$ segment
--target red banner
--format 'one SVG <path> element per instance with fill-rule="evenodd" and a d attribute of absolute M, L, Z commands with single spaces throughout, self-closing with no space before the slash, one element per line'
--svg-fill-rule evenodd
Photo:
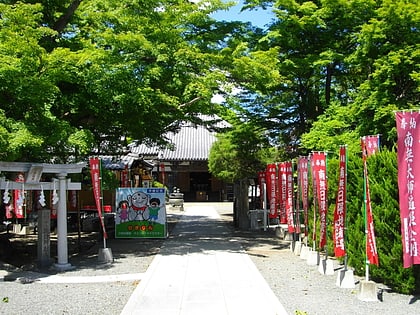
<path fill-rule="evenodd" d="M 22 189 L 16 190 L 14 190 L 13 197 L 14 205 L 13 209 L 14 215 L 13 213 L 14 218 L 23 218 L 25 217 L 24 210 L 25 197 L 24 186 L 24 178 L 23 174 L 19 174 L 15 181 L 18 182 L 22 183 Z"/>
<path fill-rule="evenodd" d="M 128 165 L 125 165 L 124 171 L 123 169 L 121 172 L 121 187 L 130 187 L 129 182 L 129 176 Z"/>
<path fill-rule="evenodd" d="M 369 183 L 368 178 L 367 163 L 368 151 L 366 139 L 370 137 L 377 137 L 375 136 L 366 136 L 368 137 L 363 137 L 361 141 L 362 153 L 364 168 L 365 193 L 365 205 L 366 227 L 367 237 L 366 241 L 366 245 L 367 261 L 371 264 L 379 265 L 378 252 L 377 254 L 376 240 L 374 230 L 373 216 L 372 211 L 370 195 Z"/>
<path fill-rule="evenodd" d="M 301 198 L 304 217 L 305 235 L 306 237 L 308 234 L 308 189 L 309 185 L 308 176 L 308 161 L 307 157 L 299 157 L 298 160 L 298 185 Z M 297 231 L 298 233 L 301 231 Z"/>
<path fill-rule="evenodd" d="M 277 218 L 278 214 L 277 207 L 277 197 L 276 190 L 277 192 L 276 183 L 276 164 L 268 164 L 266 170 L 266 180 L 267 194 L 269 210 L 269 218 Z"/>
<path fill-rule="evenodd" d="M 320 220 L 320 234 L 319 247 L 322 248 L 326 245 L 327 239 L 326 227 L 327 227 L 327 190 L 327 186 L 326 153 L 322 152 L 316 152 L 312 154 L 313 164 L 313 173 L 315 177 L 316 186 L 317 194 L 317 198 L 319 210 Z"/>
<path fill-rule="evenodd" d="M 285 161 L 279 164 L 278 188 L 279 187 L 278 191 L 279 209 L 279 219 L 281 224 L 287 224 L 288 222 L 287 211 L 287 185 L 288 187 L 287 180 L 287 174 Z"/>
<path fill-rule="evenodd" d="M 333 236 L 335 257 L 342 257 L 346 255 L 345 242 L 345 227 L 346 205 L 346 194 L 347 172 L 347 153 L 346 146 L 341 146 L 339 153 L 339 173 L 338 190 L 334 214 L 334 232 Z"/>
<path fill-rule="evenodd" d="M 91 158 L 90 161 L 90 167 L 92 183 L 94 197 L 96 205 L 96 206 L 100 220 L 103 232 L 104 238 L 107 238 L 107 236 L 104 224 L 102 217 L 101 191 L 100 174 L 100 160 L 97 158 Z"/>
<path fill-rule="evenodd" d="M 418 186 L 420 183 L 420 164 L 418 161 L 420 154 L 420 136 L 418 127 L 420 124 L 420 112 L 396 112 L 397 133 L 398 137 L 397 143 L 398 151 L 398 179 L 399 197 L 403 254 L 403 264 L 404 268 L 408 268 L 415 264 L 420 264 L 419 250 L 420 238 L 420 223 L 417 223 L 417 215 L 419 215 L 420 195 L 420 190 Z"/>
<path fill-rule="evenodd" d="M 160 167 L 161 180 L 163 185 L 165 185 L 165 180 L 166 182 L 165 175 L 165 165 L 164 163 L 160 163 L 159 167 Z"/>

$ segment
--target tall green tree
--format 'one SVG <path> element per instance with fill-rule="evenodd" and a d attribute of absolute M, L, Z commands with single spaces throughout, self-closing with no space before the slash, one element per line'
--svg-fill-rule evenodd
<path fill-rule="evenodd" d="M 249 114 L 256 122 L 267 129 L 272 140 L 289 155 L 302 154 L 300 142 L 301 135 L 309 131 L 313 124 L 326 110 L 332 103 L 336 102 L 345 105 L 352 101 L 350 93 L 357 85 L 359 78 L 353 75 L 347 56 L 356 50 L 357 44 L 353 39 L 360 28 L 372 15 L 375 8 L 375 2 L 358 0 L 348 1 L 245 1 L 248 8 L 263 7 L 272 9 L 276 16 L 265 34 L 258 34 L 247 44 L 238 45 L 235 51 L 232 74 L 238 84 L 246 92 L 241 100 L 249 110 Z"/>
<path fill-rule="evenodd" d="M 217 108 L 209 106 L 211 97 L 225 76 L 216 66 L 221 60 L 215 48 L 224 41 L 226 25 L 218 23 L 209 17 L 209 13 L 228 6 L 219 0 L 206 2 L 190 1 L 113 1 L 97 0 L 29 1 L 4 1 L 0 5 L 0 96 L 1 108 L 4 112 L 1 121 L 5 142 L 3 159 L 14 160 L 66 161 L 70 159 L 76 160 L 90 153 L 111 153 L 122 149 L 126 138 L 165 144 L 165 140 L 162 136 L 166 131 L 178 129 L 180 120 L 193 119 L 197 113 L 213 113 Z"/>
<path fill-rule="evenodd" d="M 374 12 L 374 17 L 364 24 L 357 38 L 358 48 L 349 58 L 354 65 L 354 69 L 365 76 L 354 97 L 354 101 L 351 105 L 358 125 L 357 129 L 361 135 L 372 134 L 382 134 L 382 143 L 392 146 L 396 139 L 394 111 L 418 107 L 420 98 L 420 14 L 418 9 L 419 5 L 417 0 L 402 1 L 398 0 L 383 0 Z"/>
<path fill-rule="evenodd" d="M 254 178 L 258 171 L 265 168 L 265 157 L 268 144 L 262 131 L 256 131 L 254 125 L 246 122 L 237 122 L 230 131 L 222 133 L 217 135 L 217 140 L 213 145 L 210 152 L 209 161 L 209 171 L 219 178 L 231 183 L 243 179 Z"/>
<path fill-rule="evenodd" d="M 249 198 L 248 193 L 249 179 L 256 177 L 257 172 L 265 168 L 265 163 L 264 158 L 266 154 L 268 144 L 265 136 L 262 130 L 255 130 L 255 125 L 246 121 L 238 119 L 232 122 L 232 128 L 227 132 L 218 135 L 218 139 L 213 145 L 211 149 L 208 163 L 210 172 L 215 176 L 226 181 L 234 184 L 234 192 L 235 196 L 234 209 L 234 221 L 240 229 L 249 229 L 249 217 L 248 213 L 249 207 Z"/>
<path fill-rule="evenodd" d="M 418 1 L 382 1 L 377 4 L 369 20 L 359 26 L 359 32 L 352 34 L 356 49 L 347 55 L 345 59 L 349 65 L 349 70 L 357 79 L 353 88 L 347 91 L 352 101 L 345 105 L 336 101 L 334 105 L 312 126 L 311 131 L 304 135 L 302 139 L 303 146 L 313 149 L 333 149 L 325 146 L 340 138 L 349 144 L 358 143 L 361 136 L 372 134 L 380 134 L 382 144 L 391 147 L 395 144 L 396 138 L 394 111 L 418 107 L 420 94 L 419 64 L 420 60 L 420 16 L 418 12 Z"/>

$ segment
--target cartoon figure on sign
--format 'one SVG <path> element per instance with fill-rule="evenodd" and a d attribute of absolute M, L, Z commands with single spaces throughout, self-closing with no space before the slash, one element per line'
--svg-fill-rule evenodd
<path fill-rule="evenodd" d="M 129 220 L 129 206 L 128 201 L 124 200 L 120 202 L 117 209 L 117 213 L 119 214 L 120 222 L 125 222 Z"/>
<path fill-rule="evenodd" d="M 149 219 L 149 215 L 148 204 L 150 197 L 151 196 L 141 191 L 138 191 L 128 196 L 128 201 L 132 210 L 135 212 L 135 217 L 132 219 L 135 220 L 138 218 L 139 214 L 143 220 L 147 220 Z"/>
<path fill-rule="evenodd" d="M 156 222 L 158 219 L 158 215 L 160 208 L 160 199 L 158 198 L 151 198 L 150 200 L 150 204 L 148 209 L 149 211 L 149 220 L 153 222 Z"/>

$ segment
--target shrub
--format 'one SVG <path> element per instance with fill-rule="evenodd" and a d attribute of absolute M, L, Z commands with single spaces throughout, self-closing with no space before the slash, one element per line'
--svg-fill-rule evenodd
<path fill-rule="evenodd" d="M 411 268 L 403 268 L 402 257 L 402 248 L 399 207 L 397 168 L 397 157 L 394 151 L 384 150 L 368 158 L 368 175 L 377 248 L 379 259 L 379 266 L 369 265 L 369 274 L 371 279 L 385 284 L 397 292 L 406 294 L 415 293 L 420 287 L 420 266 L 415 266 Z M 347 191 L 346 246 L 349 266 L 354 269 L 355 275 L 365 276 L 366 265 L 364 199 L 363 164 L 360 152 L 349 152 L 347 171 L 348 176 Z M 327 245 L 328 255 L 334 255 L 332 239 L 333 231 L 333 216 L 335 207 L 338 182 L 338 156 L 328 155 L 328 197 L 329 207 L 327 221 L 328 240 Z M 309 215 L 309 239 L 311 239 L 313 230 L 313 195 L 311 186 L 309 190 L 311 203 L 311 207 Z M 319 216 L 317 212 L 316 237 L 316 244 L 319 244 Z"/>

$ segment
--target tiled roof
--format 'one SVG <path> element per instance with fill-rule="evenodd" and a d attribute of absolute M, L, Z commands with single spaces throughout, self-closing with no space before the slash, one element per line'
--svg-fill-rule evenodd
<path fill-rule="evenodd" d="M 196 125 L 189 123 L 185 123 L 177 133 L 167 133 L 165 136 L 173 146 L 173 150 L 168 148 L 164 149 L 160 149 L 157 147 L 152 147 L 142 144 L 135 146 L 136 145 L 131 146 L 131 152 L 148 158 L 152 155 L 161 161 L 204 161 L 208 160 L 210 149 L 212 145 L 216 140 L 215 133 L 204 126 Z M 225 123 L 218 122 L 217 127 L 219 128 L 229 126 Z"/>
<path fill-rule="evenodd" d="M 128 154 L 120 157 L 110 156 L 101 156 L 101 162 L 103 167 L 107 169 L 114 170 L 124 170 L 126 167 L 131 168 L 132 165 L 134 161 L 139 160 L 141 164 L 142 164 L 147 168 L 153 168 L 153 163 L 144 160 L 136 154 L 130 153 Z"/>
<path fill-rule="evenodd" d="M 116 157 L 110 156 L 101 156 L 101 160 L 102 166 L 103 167 L 107 169 L 114 170 L 123 170 L 125 167 L 125 163 L 122 162 L 118 156 L 118 160 L 117 161 Z"/>

